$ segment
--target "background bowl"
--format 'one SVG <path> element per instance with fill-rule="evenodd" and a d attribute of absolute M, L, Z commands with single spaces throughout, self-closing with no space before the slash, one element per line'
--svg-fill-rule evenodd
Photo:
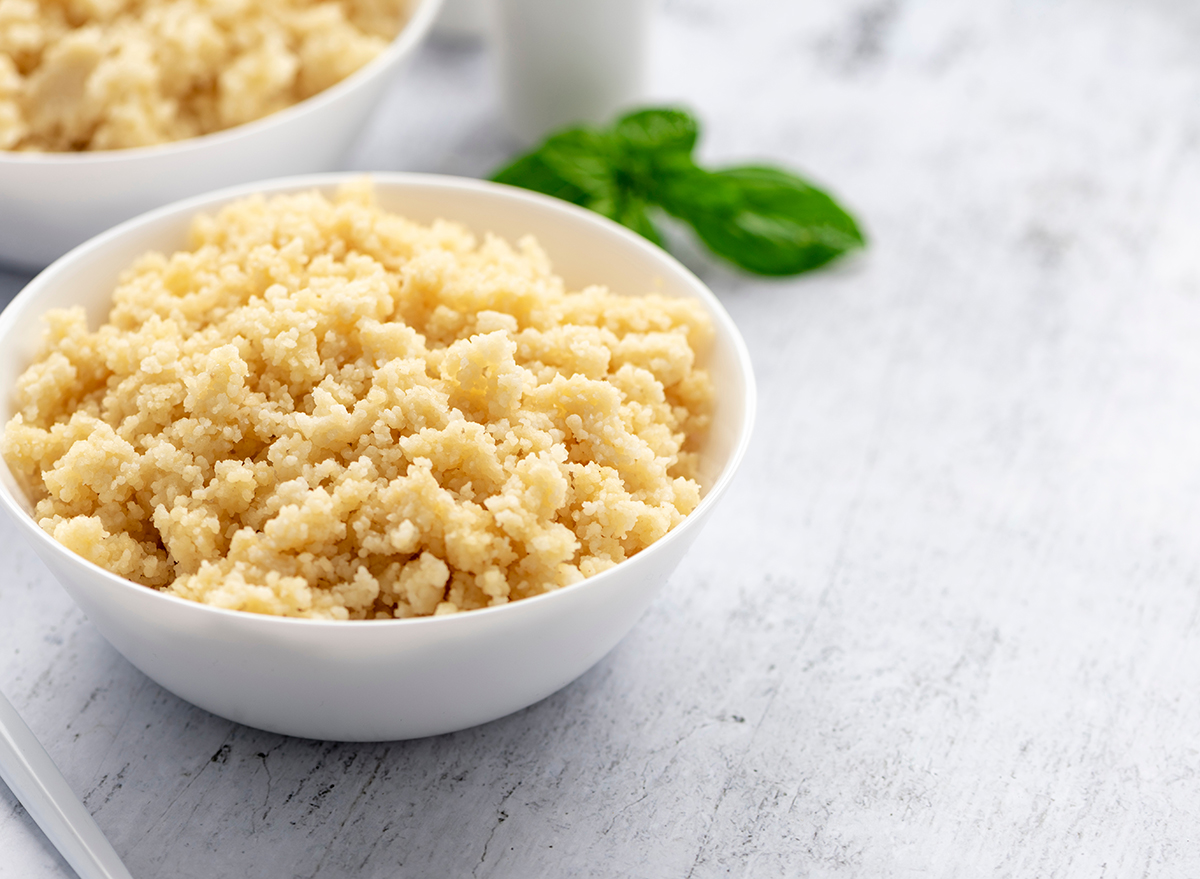
<path fill-rule="evenodd" d="M 335 170 L 370 114 L 394 73 L 407 63 L 431 26 L 443 0 L 409 0 L 411 12 L 408 22 L 385 52 L 339 83 L 302 102 L 258 120 L 212 134 L 156 146 L 107 151 L 67 153 L 0 152 L 0 264 L 38 269 L 92 236 L 143 212 L 196 194 L 264 178 Z"/>
<path fill-rule="evenodd" d="M 0 463 L 0 504 L 12 515 L 36 551 L 105 638 L 140 670 L 175 694 L 218 715 L 266 730 L 311 738 L 366 741 L 409 738 L 452 731 L 495 719 L 538 701 L 576 678 L 604 656 L 639 618 L 696 537 L 731 480 L 749 442 L 755 406 L 755 388 L 748 352 L 733 322 L 708 288 L 667 253 L 615 223 L 572 205 L 525 191 L 480 181 L 424 175 L 375 174 L 376 195 L 381 206 L 426 223 L 440 217 L 463 222 L 478 234 L 491 231 L 513 240 L 529 233 L 536 235 L 570 289 L 598 282 L 629 296 L 653 290 L 698 300 L 713 318 L 717 338 L 700 360 L 713 375 L 716 397 L 713 425 L 702 450 L 703 501 L 681 525 L 634 557 L 601 574 L 555 592 L 502 606 L 438 617 L 383 621 L 328 622 L 268 617 L 214 608 L 169 596 L 122 579 L 69 552 L 37 526 L 7 467 Z M 243 186 L 181 202 L 126 223 L 72 251 L 33 280 L 0 316 L 0 425 L 12 416 L 11 388 L 39 348 L 41 314 L 51 307 L 84 305 L 93 328 L 106 316 L 117 274 L 143 251 L 181 249 L 192 216 L 253 192 L 286 192 L 317 188 L 330 193 L 350 175 L 318 175 Z"/>

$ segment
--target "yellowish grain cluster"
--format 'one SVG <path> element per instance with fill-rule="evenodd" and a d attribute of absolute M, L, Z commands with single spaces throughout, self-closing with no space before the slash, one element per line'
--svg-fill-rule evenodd
<path fill-rule="evenodd" d="M 0 450 L 35 504 L 38 523 L 69 549 L 124 577 L 198 602 L 259 613 L 331 619 L 401 618 L 486 607 L 554 590 L 605 570 L 659 539 L 698 505 L 694 443 L 709 419 L 711 383 L 694 358 L 712 336 L 709 318 L 696 302 L 657 295 L 617 296 L 598 286 L 569 293 L 531 238 L 515 246 L 490 235 L 480 245 L 462 226 L 440 221 L 425 227 L 379 209 L 366 182 L 344 188 L 332 202 L 316 193 L 240 201 L 194 223 L 189 251 L 141 257 L 121 278 L 107 323 L 90 332 L 81 309 L 51 311 L 44 352 L 17 382 L 17 413 L 6 427 Z"/>
<path fill-rule="evenodd" d="M 164 143 L 221 130 L 259 118 L 307 98 L 342 80 L 382 52 L 404 24 L 406 0 L 0 0 L 0 149 L 54 151 L 118 149 Z"/>

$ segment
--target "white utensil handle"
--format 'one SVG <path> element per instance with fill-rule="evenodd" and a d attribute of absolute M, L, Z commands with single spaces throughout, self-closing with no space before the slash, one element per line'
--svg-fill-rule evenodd
<path fill-rule="evenodd" d="M 0 776 L 81 879 L 133 879 L 91 816 L 71 789 L 51 758 L 8 700 L 0 692 Z"/>

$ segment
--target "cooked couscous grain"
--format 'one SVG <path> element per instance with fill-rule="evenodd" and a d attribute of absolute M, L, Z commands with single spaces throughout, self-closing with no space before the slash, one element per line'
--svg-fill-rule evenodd
<path fill-rule="evenodd" d="M 257 119 L 318 93 L 341 80 L 380 54 L 404 24 L 407 0 L 0 0 L 0 149 L 46 151 L 107 150 L 152 145 L 214 132 Z"/>
<path fill-rule="evenodd" d="M 711 338 L 710 320 L 697 302 L 658 295 L 620 296 L 598 287 L 568 292 L 532 239 L 513 245 L 490 235 L 479 244 L 465 228 L 444 220 L 425 227 L 377 208 L 366 181 L 343 188 L 332 201 L 317 193 L 242 200 L 194 221 L 189 250 L 141 257 L 120 279 L 107 322 L 92 332 L 81 308 L 49 312 L 44 352 L 17 382 L 15 415 L 5 429 L 0 451 L 29 494 L 40 526 L 77 554 L 140 584 L 208 604 L 258 613 L 329 619 L 401 618 L 482 608 L 554 590 L 607 569 L 643 549 L 677 525 L 700 501 L 695 445 L 708 420 L 712 389 L 695 356 Z"/>

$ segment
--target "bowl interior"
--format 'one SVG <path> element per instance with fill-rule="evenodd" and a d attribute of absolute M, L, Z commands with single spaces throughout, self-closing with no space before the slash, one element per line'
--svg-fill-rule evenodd
<path fill-rule="evenodd" d="M 730 478 L 748 443 L 756 397 L 748 354 L 733 322 L 710 291 L 691 273 L 663 251 L 622 227 L 573 205 L 520 190 L 474 180 L 409 174 L 371 174 L 381 206 L 425 224 L 439 218 L 462 222 L 478 235 L 491 232 L 514 241 L 527 234 L 535 234 L 570 290 L 601 283 L 626 296 L 654 291 L 699 299 L 711 314 L 716 330 L 715 342 L 699 359 L 713 375 L 716 403 L 712 426 L 701 450 L 701 482 L 706 494 L 703 505 L 710 505 Z M 0 425 L 6 424 L 14 410 L 12 390 L 18 377 L 38 352 L 43 329 L 40 318 L 48 309 L 83 305 L 93 328 L 105 319 L 118 276 L 137 257 L 150 250 L 169 252 L 184 247 L 192 216 L 247 194 L 319 189 L 329 194 L 352 175 L 334 174 L 279 180 L 234 188 L 180 202 L 131 220 L 76 248 L 37 276 L 0 315 Z M 27 515 L 32 511 L 6 465 L 0 462 L 0 502 Z M 58 546 L 35 525 L 36 538 Z"/>

